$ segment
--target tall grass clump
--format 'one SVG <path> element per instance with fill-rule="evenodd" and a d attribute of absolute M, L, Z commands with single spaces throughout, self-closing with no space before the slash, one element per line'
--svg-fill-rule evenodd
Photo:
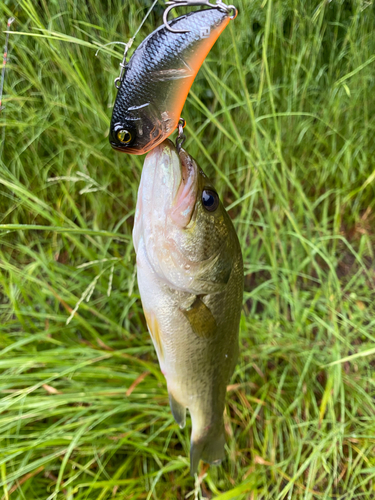
<path fill-rule="evenodd" d="M 164 378 L 160 372 L 140 304 L 131 234 L 143 158 L 118 154 L 108 146 L 108 129 L 122 49 L 111 46 L 95 56 L 97 48 L 111 41 L 129 41 L 152 1 L 5 0 L 0 5 L 0 22 L 5 31 L 7 19 L 14 14 L 0 125 L 0 392 L 0 496 L 6 500 L 204 499 L 272 500 L 371 499 L 375 497 L 375 438 L 374 191 L 375 169 L 375 14 L 372 2 L 361 0 L 307 1 L 287 0 L 236 0 L 240 14 L 219 39 L 200 72 L 184 107 L 188 150 L 214 182 L 234 222 L 244 251 L 245 289 L 240 335 L 240 358 L 228 392 L 226 413 L 227 459 L 220 468 L 203 466 L 196 482 L 188 474 L 189 428 L 180 431 L 170 412 Z M 137 37 L 135 45 L 162 22 L 163 2 L 159 3 Z"/>

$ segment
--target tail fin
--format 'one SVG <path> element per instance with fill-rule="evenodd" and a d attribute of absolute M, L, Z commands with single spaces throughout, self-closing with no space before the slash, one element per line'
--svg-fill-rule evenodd
<path fill-rule="evenodd" d="M 191 437 L 190 460 L 190 473 L 193 477 L 197 472 L 200 459 L 213 465 L 219 465 L 225 457 L 224 444 L 225 446 L 225 438 L 223 426 L 221 424 L 219 428 L 213 429 L 199 439 L 194 440 L 193 433 Z"/>

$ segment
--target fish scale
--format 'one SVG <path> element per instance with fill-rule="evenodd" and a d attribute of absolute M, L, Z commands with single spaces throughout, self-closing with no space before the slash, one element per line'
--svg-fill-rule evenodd
<path fill-rule="evenodd" d="M 186 30 L 186 33 L 172 33 L 163 25 L 148 36 L 138 47 L 129 61 L 114 104 L 110 128 L 110 143 L 114 149 L 132 154 L 144 154 L 163 141 L 176 129 L 184 103 L 191 86 L 205 58 L 220 34 L 229 23 L 230 17 L 227 13 L 214 8 L 190 13 L 170 21 L 170 25 L 173 29 Z M 126 131 L 132 139 L 125 143 L 118 138 L 119 131 Z"/>

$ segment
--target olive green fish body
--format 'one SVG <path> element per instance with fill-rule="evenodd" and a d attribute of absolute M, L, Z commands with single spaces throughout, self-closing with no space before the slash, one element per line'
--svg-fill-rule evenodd
<path fill-rule="evenodd" d="M 192 158 L 183 150 L 179 157 L 171 141 L 166 141 L 153 150 L 146 158 L 139 191 L 133 236 L 137 257 L 138 282 L 147 323 L 167 383 L 171 407 L 174 417 L 182 428 L 185 424 L 186 407 L 190 411 L 192 422 L 191 455 L 191 473 L 196 473 L 200 457 L 211 464 L 224 458 L 224 432 L 223 415 L 225 403 L 226 387 L 233 372 L 238 353 L 238 332 L 242 301 L 243 285 L 243 271 L 241 250 L 233 225 L 211 184 Z"/>
<path fill-rule="evenodd" d="M 172 33 L 163 25 L 148 36 L 135 51 L 128 64 L 115 101 L 110 128 L 110 143 L 114 149 L 131 154 L 144 154 L 163 141 L 176 129 L 185 100 L 192 84 L 205 58 L 215 42 L 230 20 L 229 15 L 216 8 L 193 12 L 170 21 L 171 28 L 178 30 L 186 30 L 186 33 Z"/>

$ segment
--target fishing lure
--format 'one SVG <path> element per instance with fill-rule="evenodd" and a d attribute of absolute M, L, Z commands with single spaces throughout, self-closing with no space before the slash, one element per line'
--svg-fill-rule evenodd
<path fill-rule="evenodd" d="M 237 14 L 237 9 L 233 6 L 227 6 L 221 0 L 217 0 L 216 4 L 210 4 L 209 0 L 174 0 L 167 3 L 168 7 L 164 14 L 164 24 L 148 36 L 135 51 L 129 62 L 125 65 L 126 48 L 120 77 L 115 81 L 118 91 L 113 110 L 109 138 L 111 146 L 118 151 L 139 155 L 146 153 L 165 140 L 178 126 L 182 109 L 194 80 L 207 55 L 219 36 L 228 24 Z M 192 12 L 168 22 L 168 13 L 176 6 L 206 5 L 213 8 Z"/>

